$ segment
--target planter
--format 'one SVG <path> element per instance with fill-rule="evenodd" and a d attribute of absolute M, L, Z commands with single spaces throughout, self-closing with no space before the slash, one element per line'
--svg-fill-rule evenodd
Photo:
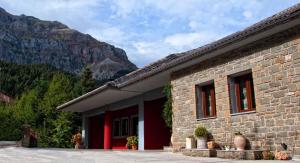
<path fill-rule="evenodd" d="M 80 149 L 80 144 L 78 143 L 75 144 L 75 149 Z"/>
<path fill-rule="evenodd" d="M 170 140 L 170 146 L 173 146 L 174 138 L 172 133 Z"/>
<path fill-rule="evenodd" d="M 242 135 L 236 135 L 234 138 L 234 144 L 238 151 L 242 151 L 245 150 L 246 142 L 246 140 L 244 136 Z"/>
<path fill-rule="evenodd" d="M 136 145 L 132 145 L 131 148 L 133 150 L 137 150 L 138 148 L 138 146 Z"/>
<path fill-rule="evenodd" d="M 194 138 L 186 138 L 186 149 L 191 149 L 196 147 L 196 142 Z"/>
<path fill-rule="evenodd" d="M 207 137 L 200 137 L 198 138 L 197 139 L 197 149 L 207 149 Z"/>
<path fill-rule="evenodd" d="M 206 143 L 208 144 L 207 145 L 208 149 L 214 149 L 215 147 L 215 141 L 210 141 Z"/>

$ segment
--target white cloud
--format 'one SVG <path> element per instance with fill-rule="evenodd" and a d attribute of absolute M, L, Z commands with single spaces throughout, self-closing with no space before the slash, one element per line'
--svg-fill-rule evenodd
<path fill-rule="evenodd" d="M 252 12 L 248 11 L 244 11 L 243 14 L 243 16 L 247 19 L 251 19 L 253 15 Z"/>
<path fill-rule="evenodd" d="M 217 39 L 221 37 L 215 33 L 211 32 L 207 31 L 209 32 L 205 32 L 195 33 L 197 32 L 191 33 L 180 33 L 169 36 L 166 37 L 164 41 L 166 43 L 177 48 L 178 49 L 186 49 L 183 47 L 194 48 L 197 46 L 203 45 L 203 43 L 211 42 L 212 41 Z"/>
<path fill-rule="evenodd" d="M 171 53 L 180 52 L 201 46 L 226 35 L 241 29 L 296 3 L 300 2 L 300 0 L 272 0 L 272 7 L 269 0 L 253 0 L 249 1 L 239 0 L 183 0 L 185 1 L 172 0 L 72 0 L 0 0 L 0 6 L 14 14 L 22 14 L 34 16 L 41 19 L 50 20 L 56 20 L 61 22 L 76 30 L 89 34 L 98 39 L 123 48 L 127 52 L 129 59 L 139 66 L 143 66 L 148 63 L 161 58 Z"/>

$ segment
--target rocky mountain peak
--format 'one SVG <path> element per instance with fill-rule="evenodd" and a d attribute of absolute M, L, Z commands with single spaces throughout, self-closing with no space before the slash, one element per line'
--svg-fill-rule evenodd
<path fill-rule="evenodd" d="M 57 21 L 46 21 L 30 16 L 23 15 L 17 16 L 10 14 L 0 7 L 0 60 L 20 64 L 48 64 L 68 72 L 79 74 L 83 68 L 89 66 L 93 72 L 93 76 L 99 80 L 107 80 L 116 77 L 115 74 L 125 73 L 135 70 L 136 66 L 128 60 L 126 53 L 123 49 L 117 48 L 107 43 L 99 41 L 87 34 L 71 29 L 67 26 Z"/>

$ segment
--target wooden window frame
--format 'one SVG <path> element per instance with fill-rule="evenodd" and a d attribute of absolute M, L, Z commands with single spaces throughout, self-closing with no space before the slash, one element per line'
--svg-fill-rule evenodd
<path fill-rule="evenodd" d="M 196 85 L 196 89 L 198 89 L 198 92 L 202 95 L 199 97 L 200 96 L 196 96 L 196 102 L 197 112 L 201 110 L 203 114 L 203 118 L 207 118 L 216 117 L 216 107 L 215 90 L 213 82 L 208 84 L 204 85 Z M 212 110 L 212 115 L 208 115 L 207 112 L 206 95 L 206 89 L 208 89 L 210 94 L 211 100 L 210 98 Z M 200 100 L 197 98 L 201 98 L 201 109 L 198 107 L 200 106 L 199 103 Z M 198 117 L 196 117 L 199 119 L 202 119 Z"/>
<path fill-rule="evenodd" d="M 132 115 L 130 118 L 130 135 L 133 136 L 138 136 L 138 129 L 137 131 L 137 135 L 134 135 L 133 130 L 134 130 L 133 119 L 136 118 L 138 119 L 138 115 Z"/>
<path fill-rule="evenodd" d="M 125 137 L 129 136 L 130 132 L 129 134 L 130 127 L 129 129 L 130 126 L 129 125 L 130 121 L 129 123 L 129 118 L 127 117 L 122 117 L 120 120 L 121 124 L 120 122 L 121 125 L 120 130 L 121 133 L 120 134 L 121 137 Z M 123 120 L 127 120 L 127 127 L 126 125 L 127 129 L 127 134 L 126 135 L 124 134 L 123 136 Z"/>
<path fill-rule="evenodd" d="M 254 111 L 255 109 L 255 104 L 254 100 L 255 100 L 253 88 L 253 82 L 252 73 L 249 73 L 235 77 L 234 78 L 234 87 L 236 98 L 235 96 L 236 100 L 237 112 L 240 113 Z M 241 103 L 241 99 L 240 84 L 241 82 L 245 82 L 246 92 L 247 106 L 247 110 L 243 110 L 242 107 Z"/>
<path fill-rule="evenodd" d="M 113 131 L 112 129 L 113 133 L 113 137 L 116 138 L 121 137 L 121 121 L 118 117 L 118 119 L 113 119 L 113 123 L 112 127 L 113 125 Z M 115 135 L 115 129 L 116 125 L 115 127 L 115 122 L 119 121 L 117 122 L 119 122 L 119 135 Z"/>

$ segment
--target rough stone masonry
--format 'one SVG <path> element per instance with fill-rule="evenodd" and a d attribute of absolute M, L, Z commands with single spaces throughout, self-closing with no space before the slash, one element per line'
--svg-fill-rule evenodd
<path fill-rule="evenodd" d="M 248 149 L 267 149 L 274 150 L 279 149 L 281 143 L 287 144 L 288 150 L 291 151 L 296 147 L 300 147 L 300 26 L 272 36 L 211 59 L 172 74 L 173 115 L 173 144 L 174 148 L 180 148 L 185 147 L 185 138 L 190 135 L 193 135 L 194 129 L 199 125 L 204 125 L 212 135 L 214 140 L 221 145 L 231 145 L 233 148 L 233 141 L 234 133 L 239 131 L 248 138 L 249 144 Z M 256 109 L 255 111 L 242 114 L 231 114 L 230 109 L 230 102 L 228 82 L 228 76 L 246 70 L 251 70 L 253 78 Z M 196 100 L 195 85 L 202 83 L 213 80 L 215 88 L 216 104 L 216 118 L 204 119 L 196 119 Z M 295 148 L 297 153 L 300 154 L 299 148 Z"/>

